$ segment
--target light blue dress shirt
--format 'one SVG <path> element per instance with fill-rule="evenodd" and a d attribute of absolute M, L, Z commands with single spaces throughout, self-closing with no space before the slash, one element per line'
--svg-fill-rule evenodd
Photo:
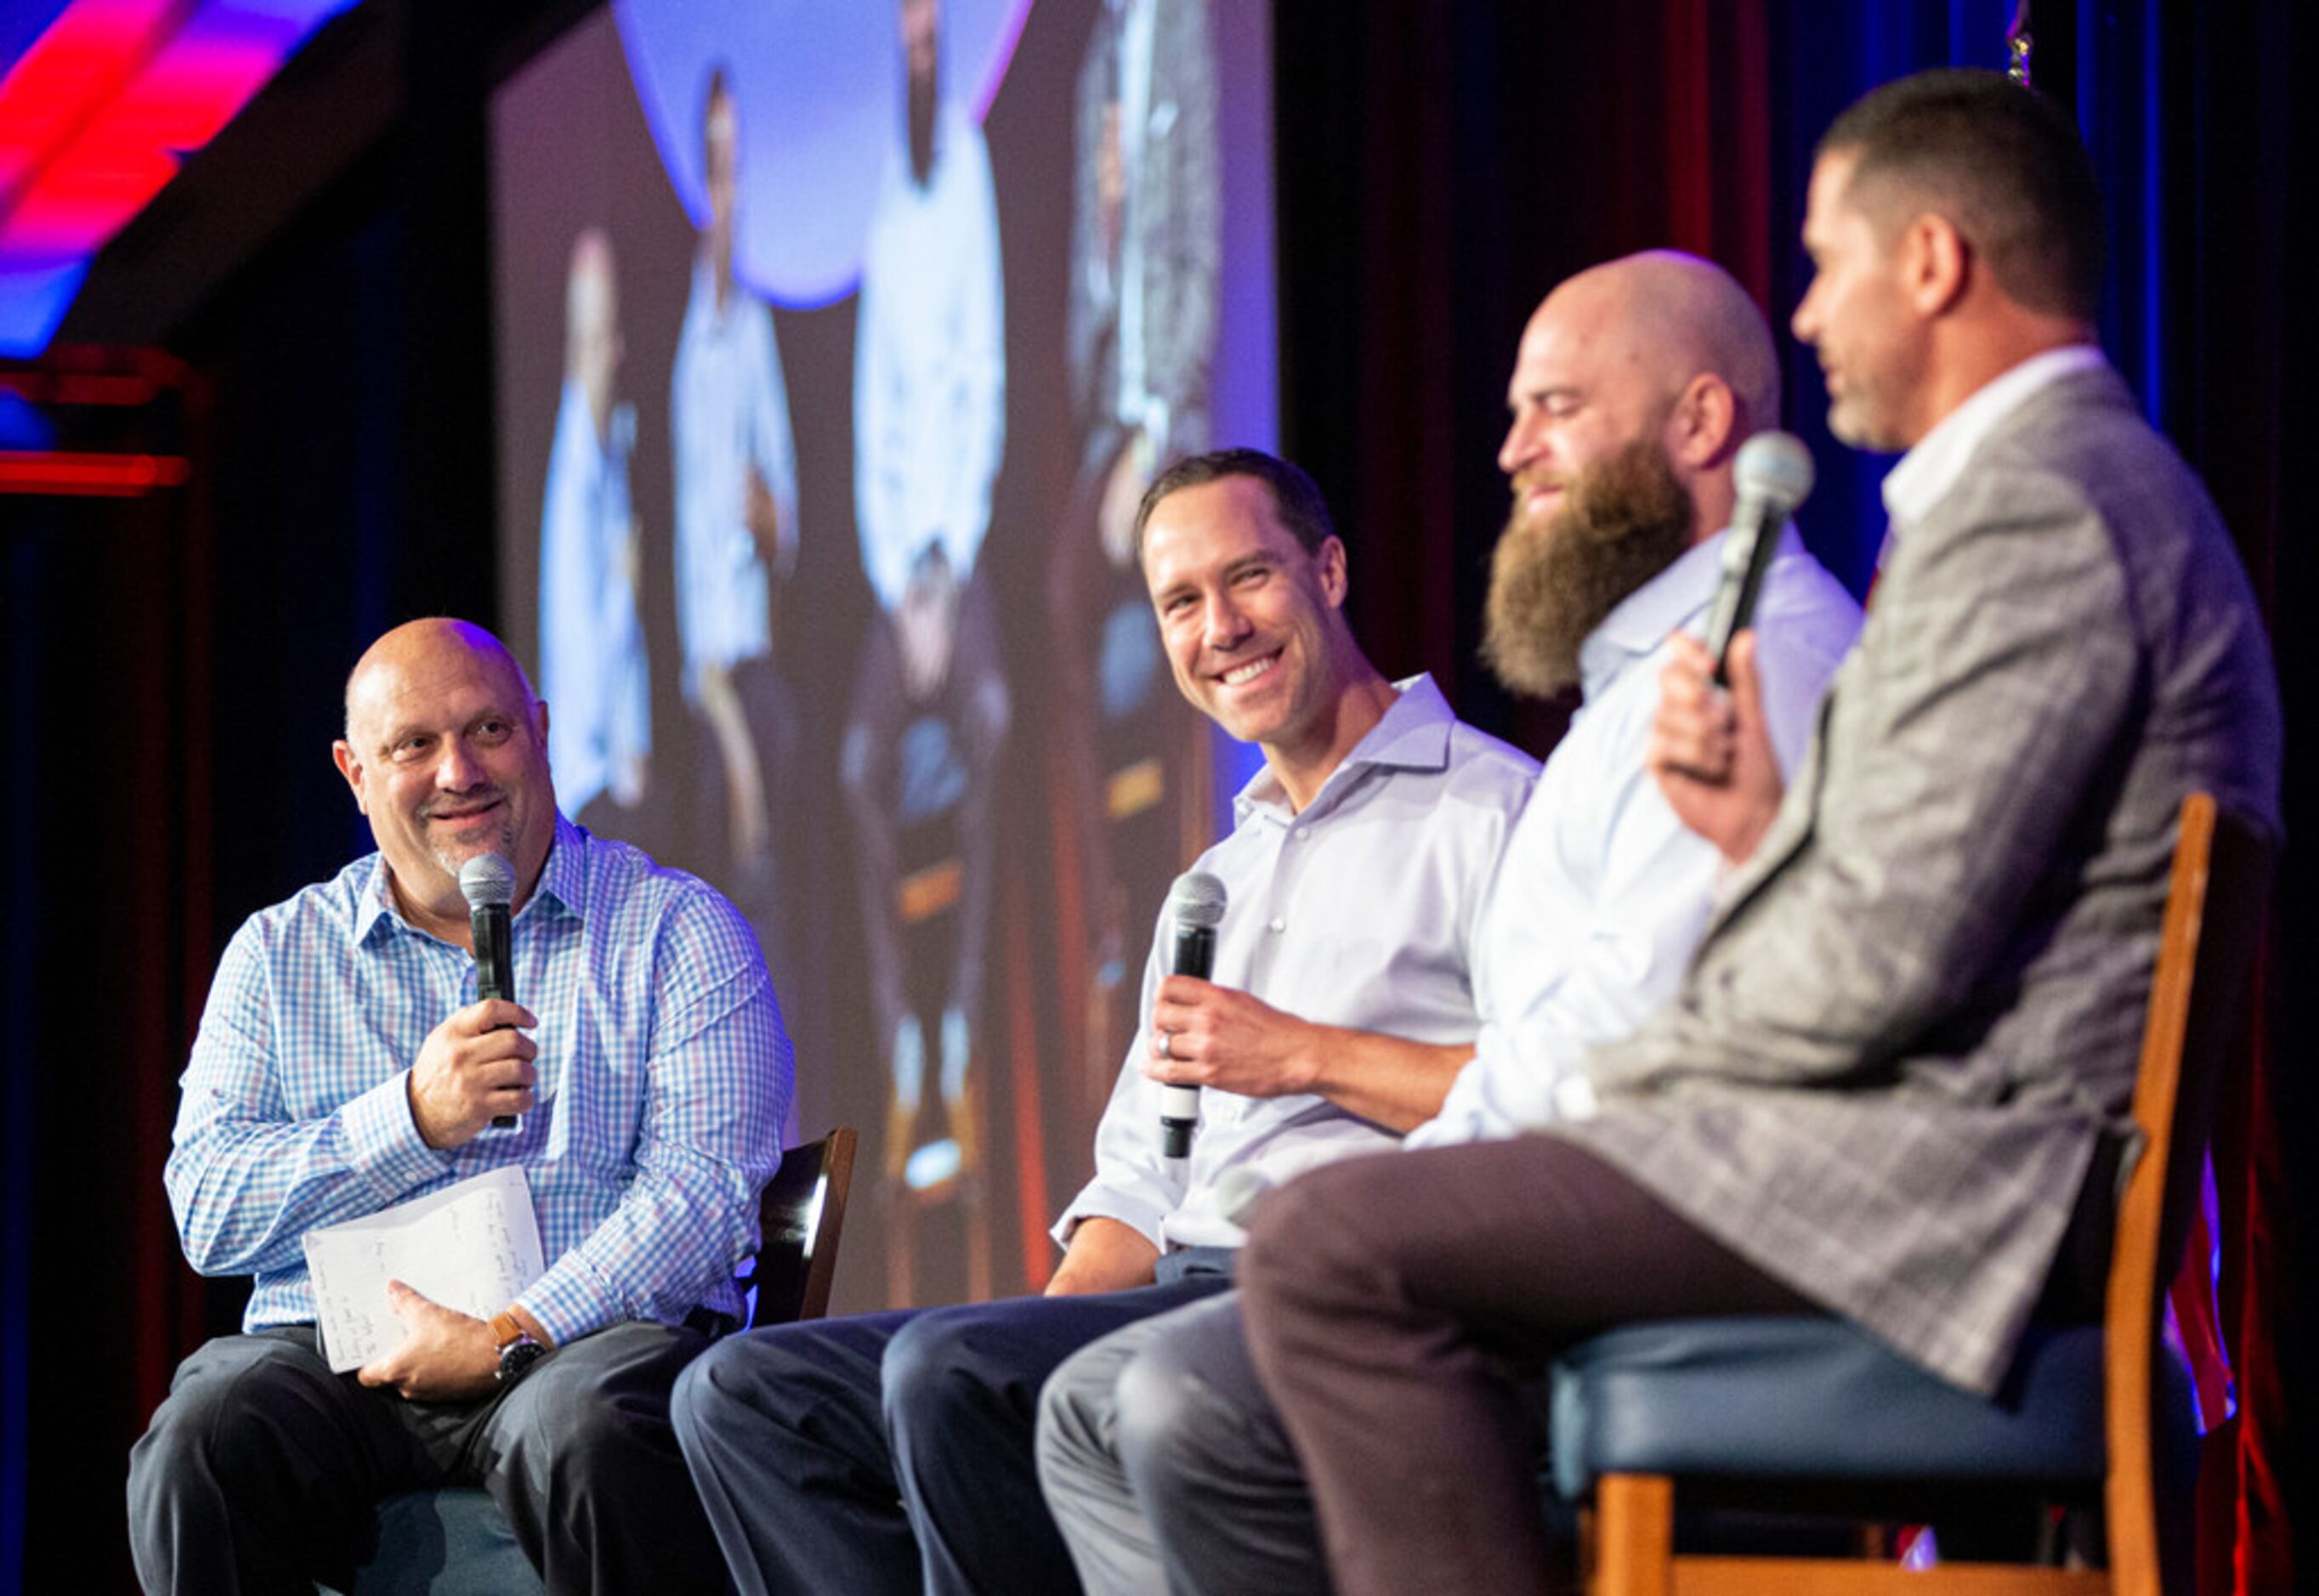
<path fill-rule="evenodd" d="M 771 651 L 770 578 L 793 569 L 799 548 L 797 467 L 781 359 L 770 311 L 737 283 L 722 308 L 717 302 L 713 268 L 705 257 L 697 258 L 672 381 L 671 416 L 674 461 L 676 604 L 684 664 L 683 689 L 688 701 L 698 702 L 701 670 L 767 655 Z M 776 568 L 771 572 L 745 520 L 747 473 L 753 467 L 763 476 L 775 503 L 780 528 Z"/>
<path fill-rule="evenodd" d="M 365 1215 L 504 1164 L 520 1164 L 528 1180 L 548 1269 L 517 1298 L 558 1344 L 621 1320 L 679 1322 L 696 1306 L 742 1318 L 733 1275 L 757 1241 L 757 1194 L 779 1163 L 780 1136 L 793 1087 L 790 1044 L 753 933 L 732 905 L 696 878 L 660 867 L 630 845 L 595 838 L 562 817 L 537 889 L 513 919 L 515 994 L 539 1018 L 537 1105 L 515 1131 L 486 1131 L 454 1150 L 434 1150 L 419 1137 L 408 1103 L 408 1075 L 430 1032 L 478 995 L 471 954 L 411 926 L 393 905 L 383 860 L 374 853 L 245 922 L 221 958 L 190 1060 L 165 1179 L 188 1260 L 203 1275 L 254 1275 L 245 1330 L 314 1319 L 302 1238 L 308 1230 Z"/>
<path fill-rule="evenodd" d="M 1538 771 L 1520 751 L 1457 721 L 1430 677 L 1402 683 L 1401 696 L 1298 813 L 1268 769 L 1238 796 L 1235 829 L 1196 864 L 1224 882 L 1229 904 L 1218 933 L 1213 979 L 1304 1019 L 1443 1045 L 1471 1041 L 1478 1026 L 1471 977 L 1488 884 Z M 1217 1209 L 1215 1181 L 1242 1166 L 1272 1185 L 1339 1157 L 1394 1148 L 1399 1137 L 1313 1095 L 1259 1098 L 1205 1089 L 1190 1158 L 1171 1161 L 1160 1151 L 1160 1087 L 1141 1072 L 1146 1033 L 1140 1029 L 1096 1132 L 1095 1177 L 1065 1211 L 1053 1233 L 1064 1242 L 1078 1220 L 1105 1215 L 1132 1226 L 1162 1249 L 1239 1245 L 1244 1233 Z M 1140 1014 L 1148 1015 L 1173 958 L 1173 928 L 1163 910 L 1144 979 Z"/>
<path fill-rule="evenodd" d="M 580 384 L 565 383 L 548 465 L 541 534 L 539 691 L 550 708 L 549 754 L 561 801 L 575 815 L 600 792 L 618 787 L 626 771 L 650 753 L 649 668 L 636 591 L 628 574 L 628 546 L 634 520 L 627 468 L 636 420 L 630 406 L 615 409 L 609 439 L 600 439 Z"/>

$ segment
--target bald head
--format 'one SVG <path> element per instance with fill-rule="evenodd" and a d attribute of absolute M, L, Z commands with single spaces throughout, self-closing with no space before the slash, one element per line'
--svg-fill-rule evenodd
<path fill-rule="evenodd" d="M 1708 261 L 1668 250 L 1625 257 L 1581 272 L 1557 286 L 1535 311 L 1524 330 L 1507 397 L 1512 419 L 1499 459 L 1515 491 L 1517 515 L 1538 518 L 1557 512 L 1585 471 L 1622 450 L 1647 443 L 1660 454 L 1694 505 L 1692 541 L 1710 537 L 1727 523 L 1736 499 L 1731 482 L 1732 457 L 1747 437 L 1778 425 L 1780 377 L 1768 323 L 1731 275 Z"/>
<path fill-rule="evenodd" d="M 345 699 L 347 736 L 354 741 L 361 717 L 382 699 L 391 697 L 408 680 L 423 681 L 440 674 L 446 665 L 462 662 L 486 672 L 501 674 L 516 702 L 527 711 L 539 707 L 536 693 L 519 663 L 493 634 L 474 623 L 454 618 L 434 617 L 410 621 L 380 636 L 361 656 L 347 679 Z"/>
<path fill-rule="evenodd" d="M 622 350 L 618 330 L 615 264 L 610 239 L 600 228 L 584 228 L 575 239 L 567 276 L 566 317 L 566 377 L 581 385 L 600 433 L 609 414 L 613 378 Z"/>
<path fill-rule="evenodd" d="M 547 715 L 518 663 L 495 636 L 478 626 L 441 617 L 397 627 L 369 647 L 348 677 L 346 697 L 346 735 L 333 753 L 379 843 L 397 904 L 414 924 L 464 946 L 466 915 L 456 876 L 467 860 L 488 852 L 508 858 L 517 870 L 519 906 L 533 889 L 551 848 L 555 830 L 555 798 L 546 757 Z"/>
<path fill-rule="evenodd" d="M 1703 373 L 1721 379 L 1739 403 L 1738 440 L 1778 425 L 1781 401 L 1780 370 L 1770 329 L 1764 315 L 1734 277 L 1715 263 L 1675 250 L 1656 250 L 1628 256 L 1583 271 L 1558 286 L 1539 309 L 1540 317 L 1556 309 L 1596 326 L 1599 335 L 1622 347 L 1623 356 L 1674 396 L 1692 378 Z"/>

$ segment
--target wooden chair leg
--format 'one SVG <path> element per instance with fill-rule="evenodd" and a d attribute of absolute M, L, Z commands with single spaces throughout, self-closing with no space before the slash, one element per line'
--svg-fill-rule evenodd
<path fill-rule="evenodd" d="M 1674 1492 L 1673 1481 L 1664 1476 L 1606 1474 L 1597 1481 L 1592 1539 L 1593 1554 L 1586 1583 L 1592 1596 L 1670 1596 L 1673 1590 L 1672 1545 Z"/>

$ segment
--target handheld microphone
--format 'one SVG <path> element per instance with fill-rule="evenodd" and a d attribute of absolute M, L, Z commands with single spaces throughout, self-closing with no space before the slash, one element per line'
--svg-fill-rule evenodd
<path fill-rule="evenodd" d="M 460 870 L 458 884 L 471 908 L 471 939 L 478 972 L 479 998 L 513 1001 L 510 910 L 516 882 L 514 869 L 505 858 L 492 852 L 471 858 Z M 501 1114 L 492 1120 L 493 1129 L 515 1129 L 519 1117 Z"/>
<path fill-rule="evenodd" d="M 1216 926 L 1221 923 L 1226 906 L 1226 891 L 1221 880 L 1207 872 L 1193 871 L 1179 876 L 1170 891 L 1169 906 L 1175 924 L 1174 973 L 1206 980 L 1213 970 Z M 1164 1156 L 1175 1159 L 1187 1157 L 1199 1113 L 1200 1093 L 1198 1087 L 1166 1085 L 1160 1090 L 1160 1118 Z"/>
<path fill-rule="evenodd" d="M 1728 686 L 1728 656 L 1733 637 L 1749 626 L 1764 577 L 1777 548 L 1782 526 L 1813 490 L 1815 473 L 1809 450 L 1792 435 L 1775 431 L 1756 434 L 1739 447 L 1733 468 L 1737 500 L 1723 553 L 1723 574 L 1710 615 L 1705 643 L 1714 661 L 1713 680 L 1718 686 Z"/>

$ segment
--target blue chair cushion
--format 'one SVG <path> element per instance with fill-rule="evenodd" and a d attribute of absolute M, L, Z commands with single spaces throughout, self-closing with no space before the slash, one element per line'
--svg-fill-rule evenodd
<path fill-rule="evenodd" d="M 1702 1477 L 1851 1481 L 2098 1482 L 2105 1468 L 2101 1327 L 2031 1328 L 2000 1392 L 1986 1400 L 1938 1380 L 1842 1320 L 1737 1317 L 1629 1326 L 1589 1340 L 1566 1354 L 1552 1369 L 1550 1432 L 1557 1488 L 1575 1501 L 1605 1472 Z M 2167 1357 L 2153 1402 L 2161 1434 L 2190 1426 L 2188 1379 L 2178 1358 Z"/>
<path fill-rule="evenodd" d="M 375 1548 L 357 1570 L 344 1596 L 545 1596 L 541 1580 L 518 1545 L 511 1527 L 490 1494 L 476 1487 L 448 1487 L 404 1492 L 378 1503 Z"/>

